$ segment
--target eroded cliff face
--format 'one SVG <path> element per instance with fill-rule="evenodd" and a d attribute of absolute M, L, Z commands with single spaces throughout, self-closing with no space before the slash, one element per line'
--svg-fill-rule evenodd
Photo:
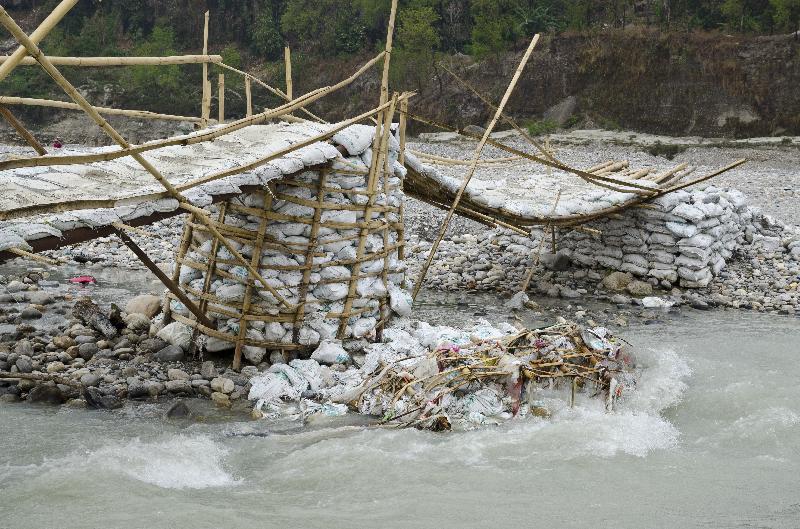
<path fill-rule="evenodd" d="M 728 136 L 732 137 L 800 134 L 800 42 L 792 36 L 754 37 L 730 37 L 722 35 L 663 35 L 653 32 L 619 32 L 614 34 L 562 36 L 543 39 L 527 67 L 508 106 L 509 113 L 523 121 L 554 117 L 570 124 L 624 129 L 672 135 Z M 393 88 L 419 91 L 411 106 L 419 113 L 453 125 L 482 124 L 492 112 L 476 97 L 456 82 L 443 68 L 431 68 L 431 75 L 423 85 L 401 77 Z M 522 53 L 509 54 L 478 62 L 464 55 L 447 57 L 440 60 L 477 89 L 499 101 Z M 324 104 L 328 111 L 340 117 L 365 107 L 379 82 L 377 72 L 361 79 L 350 89 L 334 96 Z M 301 73 L 301 83 L 310 87 L 335 78 L 344 65 L 318 64 Z"/>

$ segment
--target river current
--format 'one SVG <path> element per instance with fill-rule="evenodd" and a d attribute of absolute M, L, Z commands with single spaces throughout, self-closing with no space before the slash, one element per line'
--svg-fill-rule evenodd
<path fill-rule="evenodd" d="M 225 421 L 175 422 L 163 420 L 163 406 L 144 404 L 111 413 L 20 405 L 0 405 L 0 528 L 281 527 L 534 527 L 657 528 L 800 527 L 800 362 L 800 324 L 797 319 L 731 311 L 689 312 L 665 324 L 633 324 L 622 332 L 646 367 L 639 390 L 612 414 L 605 413 L 600 402 L 582 402 L 575 408 L 558 409 L 550 419 L 527 418 L 469 432 L 449 433 L 373 428 L 357 417 L 333 418 L 301 428 L 289 425 L 277 428 L 235 417 Z M 429 299 L 418 308 L 420 319 L 473 319 L 475 305 L 458 304 L 458 296 Z M 478 305 L 489 316 L 504 312 L 488 297 Z"/>

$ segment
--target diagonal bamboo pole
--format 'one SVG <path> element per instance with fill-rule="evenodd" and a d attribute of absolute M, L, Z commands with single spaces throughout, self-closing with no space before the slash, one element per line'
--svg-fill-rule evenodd
<path fill-rule="evenodd" d="M 434 258 L 439 245 L 449 226 L 450 221 L 471 178 L 474 174 L 481 156 L 484 147 L 511 95 L 523 70 L 540 38 L 539 34 L 536 34 L 531 41 L 520 63 L 517 68 L 492 120 L 487 128 L 474 152 L 471 164 L 467 173 L 443 222 L 438 235 L 421 270 L 413 290 L 412 299 L 416 299 L 428 270 Z"/>
<path fill-rule="evenodd" d="M 17 41 L 25 47 L 30 55 L 40 63 L 42 67 L 56 82 L 98 125 L 107 134 L 123 148 L 132 147 L 94 108 L 57 69 L 16 23 L 4 8 L 0 5 L 0 23 L 10 31 Z M 250 264 L 215 227 L 205 211 L 194 206 L 172 186 L 170 182 L 149 162 L 140 153 L 130 155 L 161 184 L 173 198 L 179 201 L 182 208 L 197 214 L 199 219 L 209 230 L 231 253 L 237 260 L 251 272 L 278 301 L 288 307 L 293 308 Z"/>
<path fill-rule="evenodd" d="M 203 121 L 198 117 L 163 114 L 141 110 L 118 109 L 106 107 L 94 107 L 98 112 L 105 115 L 118 115 L 142 119 L 153 119 L 173 121 L 183 121 L 198 122 Z M 80 106 L 74 103 L 56 100 L 7 96 L 0 96 L 0 105 L 12 105 L 35 106 L 73 110 L 83 110 Z"/>
<path fill-rule="evenodd" d="M 10 110 L 4 106 L 0 104 L 0 114 L 35 151 L 41 156 L 46 155 L 47 151 L 46 150 L 27 129 L 21 122 L 20 123 Z"/>
<path fill-rule="evenodd" d="M 54 165 L 70 165 L 112 160 L 169 146 L 188 145 L 209 141 L 236 131 L 251 125 L 256 125 L 281 116 L 328 95 L 350 84 L 378 62 L 384 55 L 383 51 L 365 64 L 357 71 L 349 77 L 336 84 L 316 89 L 280 107 L 238 120 L 224 126 L 187 137 L 169 138 L 106 153 L 57 157 L 33 158 L 4 161 L 0 162 L 0 170 L 15 168 Z"/>
<path fill-rule="evenodd" d="M 78 0 L 63 0 L 42 22 L 36 30 L 29 37 L 31 41 L 37 44 L 42 41 L 64 16 L 77 4 Z M 0 81 L 4 80 L 26 56 L 28 51 L 21 45 L 7 60 L 0 65 Z"/>

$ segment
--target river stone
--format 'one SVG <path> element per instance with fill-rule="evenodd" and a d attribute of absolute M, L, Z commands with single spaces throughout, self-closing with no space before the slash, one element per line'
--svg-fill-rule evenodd
<path fill-rule="evenodd" d="M 32 403 L 37 403 L 59 405 L 63 403 L 65 399 L 62 391 L 55 384 L 49 383 L 38 385 L 31 389 L 28 395 L 28 401 Z"/>
<path fill-rule="evenodd" d="M 65 350 L 77 344 L 74 339 L 66 335 L 57 336 L 52 339 L 52 342 L 57 348 Z"/>
<path fill-rule="evenodd" d="M 100 376 L 96 374 L 92 373 L 84 374 L 80 379 L 80 383 L 85 387 L 93 387 L 98 385 L 100 381 Z"/>
<path fill-rule="evenodd" d="M 21 355 L 30 355 L 34 354 L 34 350 L 33 345 L 29 340 L 21 340 L 16 343 L 14 348 L 14 352 Z"/>
<path fill-rule="evenodd" d="M 627 292 L 632 295 L 638 297 L 645 297 L 651 295 L 653 290 L 651 284 L 649 283 L 637 280 L 634 280 L 629 283 L 626 288 Z"/>
<path fill-rule="evenodd" d="M 95 343 L 97 342 L 97 338 L 92 335 L 79 335 L 74 338 L 75 343 L 79 345 L 84 344 L 91 343 Z"/>
<path fill-rule="evenodd" d="M 139 342 L 138 349 L 141 354 L 151 354 L 161 350 L 168 344 L 162 340 L 158 338 L 147 338 Z"/>
<path fill-rule="evenodd" d="M 90 343 L 84 343 L 78 346 L 78 355 L 85 360 L 89 360 L 94 357 L 94 355 L 98 353 L 99 349 L 96 343 Z"/>
<path fill-rule="evenodd" d="M 125 322 L 128 329 L 135 333 L 146 333 L 149 329 L 151 324 L 151 320 L 145 315 L 140 313 L 130 313 L 125 318 Z"/>
<path fill-rule="evenodd" d="M 126 303 L 125 311 L 129 314 L 142 314 L 150 320 L 161 311 L 161 299 L 157 296 L 149 294 L 143 294 L 133 298 Z"/>
<path fill-rule="evenodd" d="M 46 369 L 47 373 L 57 373 L 65 371 L 66 367 L 61 361 L 55 361 L 57 362 L 52 362 L 47 365 Z"/>
<path fill-rule="evenodd" d="M 205 379 L 211 380 L 217 376 L 217 369 L 212 361 L 206 361 L 202 363 L 200 371 L 200 375 Z"/>
<path fill-rule="evenodd" d="M 22 355 L 16 360 L 15 364 L 20 373 L 31 373 L 33 369 L 32 361 L 31 358 L 26 355 Z"/>
<path fill-rule="evenodd" d="M 26 297 L 30 303 L 37 305 L 47 305 L 53 303 L 54 301 L 53 297 L 49 293 L 41 291 L 34 291 L 28 293 Z"/>
<path fill-rule="evenodd" d="M 165 383 L 165 387 L 168 392 L 173 393 L 191 393 L 192 389 L 190 381 L 186 380 L 170 380 Z"/>
<path fill-rule="evenodd" d="M 15 280 L 8 283 L 6 287 L 7 292 L 12 293 L 19 292 L 27 289 L 26 285 L 19 281 Z"/>
<path fill-rule="evenodd" d="M 83 395 L 89 408 L 98 409 L 117 409 L 122 407 L 123 405 L 122 401 L 118 398 L 112 395 L 104 395 L 97 387 L 89 387 L 84 390 Z"/>
<path fill-rule="evenodd" d="M 184 353 L 183 349 L 178 346 L 174 345 L 168 345 L 157 352 L 153 355 L 153 359 L 157 361 L 164 362 L 171 362 L 180 361 L 184 359 Z"/>
<path fill-rule="evenodd" d="M 148 385 L 140 381 L 136 381 L 128 384 L 128 399 L 143 399 L 147 398 L 151 396 L 149 390 Z"/>
<path fill-rule="evenodd" d="M 601 283 L 603 287 L 610 291 L 621 292 L 633 281 L 633 275 L 627 272 L 614 271 L 606 276 Z"/>
<path fill-rule="evenodd" d="M 211 389 L 217 392 L 228 394 L 233 393 L 235 386 L 234 382 L 230 379 L 222 377 L 218 377 L 211 380 Z"/>
<path fill-rule="evenodd" d="M 227 394 L 219 392 L 213 392 L 211 395 L 211 399 L 217 406 L 222 407 L 230 407 L 231 403 L 230 397 Z"/>
<path fill-rule="evenodd" d="M 189 380 L 190 378 L 189 374 L 182 370 L 178 369 L 168 369 L 168 379 L 173 381 L 176 380 Z"/>

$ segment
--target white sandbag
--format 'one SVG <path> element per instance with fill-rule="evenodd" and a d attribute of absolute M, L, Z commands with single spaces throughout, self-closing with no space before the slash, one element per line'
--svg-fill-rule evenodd
<path fill-rule="evenodd" d="M 331 365 L 337 363 L 349 363 L 351 360 L 350 354 L 341 346 L 341 342 L 328 340 L 323 340 L 311 355 L 311 359 L 323 364 Z"/>
<path fill-rule="evenodd" d="M 178 346 L 185 351 L 188 350 L 191 342 L 192 330 L 189 326 L 179 322 L 173 322 L 162 328 L 156 335 L 156 337 L 172 345 Z"/>

